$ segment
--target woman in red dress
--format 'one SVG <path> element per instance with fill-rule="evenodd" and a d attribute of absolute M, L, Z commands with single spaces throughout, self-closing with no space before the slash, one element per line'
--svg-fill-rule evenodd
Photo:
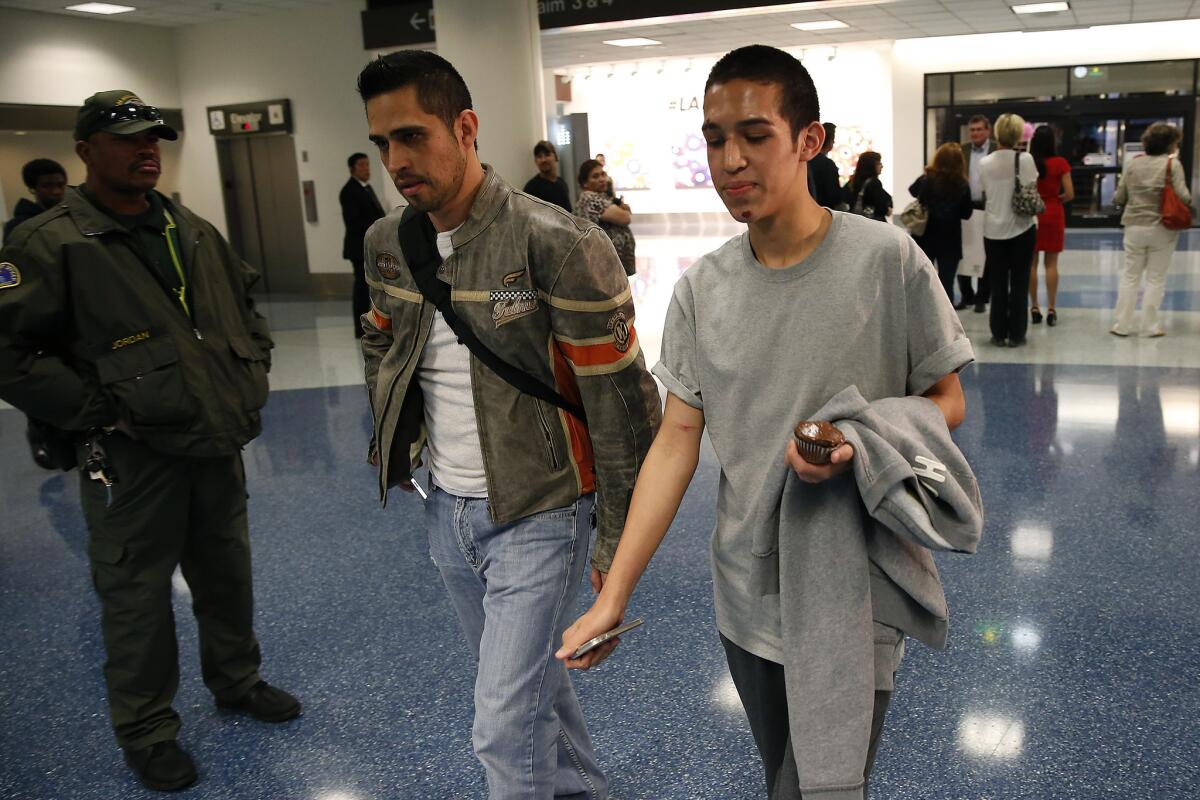
<path fill-rule="evenodd" d="M 1031 322 L 1038 325 L 1044 319 L 1038 304 L 1038 255 L 1044 253 L 1045 279 L 1048 302 L 1046 320 L 1048 327 L 1057 324 L 1056 299 L 1058 280 L 1058 257 L 1064 247 L 1065 225 L 1065 204 L 1074 198 L 1069 161 L 1056 155 L 1055 132 L 1048 126 L 1044 125 L 1037 128 L 1030 142 L 1029 152 L 1034 158 L 1038 171 L 1037 189 L 1045 203 L 1045 211 L 1039 215 L 1035 249 L 1031 266 L 1029 292 L 1031 300 Z"/>

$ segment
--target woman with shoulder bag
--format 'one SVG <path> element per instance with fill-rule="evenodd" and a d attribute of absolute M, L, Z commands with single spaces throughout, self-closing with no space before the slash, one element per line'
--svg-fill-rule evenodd
<path fill-rule="evenodd" d="M 882 171 L 882 159 L 879 153 L 872 151 L 866 151 L 859 155 L 853 176 L 842 189 L 844 210 L 881 221 L 889 221 L 892 209 L 892 197 L 883 187 L 878 177 Z"/>
<path fill-rule="evenodd" d="M 1178 240 L 1179 230 L 1190 225 L 1190 212 L 1185 208 L 1191 201 L 1183 168 L 1171 158 L 1177 149 L 1182 135 L 1174 126 L 1161 122 L 1148 126 L 1141 139 L 1145 153 L 1126 163 L 1113 200 L 1123 208 L 1125 262 L 1114 313 L 1115 321 L 1109 332 L 1118 336 L 1128 336 L 1135 331 L 1134 320 L 1138 290 L 1145 275 L 1145 290 L 1142 302 L 1141 334 L 1155 338 L 1166 334 L 1159 317 L 1159 309 L 1164 295 L 1167 272 Z"/>
<path fill-rule="evenodd" d="M 985 268 L 991 291 L 989 323 L 993 344 L 1000 347 L 1016 347 L 1025 344 L 1028 322 L 1026 302 L 1028 294 L 1030 268 L 1036 240 L 1036 215 L 1045 209 L 1036 189 L 1037 168 L 1032 155 L 1014 150 L 1023 135 L 1025 122 L 1017 114 L 1002 114 L 993 125 L 998 148 L 980 161 L 981 180 L 985 203 L 985 224 L 984 228 Z"/>
<path fill-rule="evenodd" d="M 970 218 L 973 210 L 965 158 L 960 145 L 955 142 L 947 142 L 939 147 L 922 175 L 911 184 L 908 191 L 926 211 L 925 230 L 918 236 L 914 234 L 914 239 L 937 268 L 940 281 L 952 304 L 954 300 L 954 281 L 958 265 L 962 258 L 962 221 Z"/>
<path fill-rule="evenodd" d="M 1038 303 L 1038 267 L 1039 253 L 1044 253 L 1045 276 L 1048 304 L 1045 319 L 1049 328 L 1057 325 L 1056 299 L 1059 276 L 1057 265 L 1059 255 L 1064 248 L 1065 234 L 1065 204 L 1075 198 L 1069 161 L 1057 155 L 1054 130 L 1045 124 L 1037 128 L 1030 142 L 1029 153 L 1033 156 L 1038 172 L 1037 188 L 1046 208 L 1038 217 L 1035 251 L 1032 259 L 1029 289 L 1031 304 L 1030 313 L 1032 324 L 1040 324 L 1043 318 Z"/>

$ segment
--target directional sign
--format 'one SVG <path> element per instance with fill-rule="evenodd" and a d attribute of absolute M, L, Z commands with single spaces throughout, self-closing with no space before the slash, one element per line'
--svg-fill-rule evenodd
<path fill-rule="evenodd" d="M 617 21 L 626 21 L 723 10 L 786 4 L 797 0 L 649 0 L 538 0 L 539 26 L 543 30 Z M 416 0 L 412 3 L 401 0 L 368 0 L 368 8 L 361 13 L 364 47 L 369 49 L 434 42 L 433 0 Z"/>

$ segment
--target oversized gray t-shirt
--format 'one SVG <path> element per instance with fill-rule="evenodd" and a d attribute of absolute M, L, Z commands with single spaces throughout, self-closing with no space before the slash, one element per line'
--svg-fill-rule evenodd
<path fill-rule="evenodd" d="M 973 350 L 928 258 L 901 228 L 850 214 L 832 211 L 832 224 L 819 247 L 801 263 L 781 269 L 765 268 L 753 255 L 748 232 L 734 238 L 693 265 L 676 284 L 664 327 L 660 361 L 653 371 L 671 393 L 702 412 L 721 467 L 712 553 L 717 624 L 722 634 L 742 648 L 765 659 L 782 662 L 779 595 L 757 596 L 750 586 L 754 513 L 761 502 L 768 470 L 781 464 L 795 424 L 821 408 L 833 395 L 853 383 L 866 399 L 922 394 L 940 379 L 973 361 Z"/>

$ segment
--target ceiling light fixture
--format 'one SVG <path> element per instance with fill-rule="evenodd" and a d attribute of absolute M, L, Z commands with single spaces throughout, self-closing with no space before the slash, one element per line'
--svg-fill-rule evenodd
<path fill-rule="evenodd" d="M 803 31 L 818 31 L 839 29 L 851 27 L 847 24 L 838 20 L 831 19 L 829 20 L 819 20 L 807 22 L 791 23 L 791 27 Z"/>
<path fill-rule="evenodd" d="M 137 10 L 136 7 L 97 2 L 89 2 L 65 7 L 65 10 L 69 10 L 86 13 L 105 15 L 109 15 L 125 13 Z"/>
<path fill-rule="evenodd" d="M 606 40 L 602 43 L 609 45 L 620 47 L 636 47 L 662 45 L 661 41 L 651 39 L 642 37 L 635 37 L 631 38 L 627 38 L 610 40 Z"/>
<path fill-rule="evenodd" d="M 1070 11 L 1070 6 L 1068 2 L 1043 2 L 1017 5 L 1011 6 L 1012 11 L 1018 15 L 1063 12 Z"/>

